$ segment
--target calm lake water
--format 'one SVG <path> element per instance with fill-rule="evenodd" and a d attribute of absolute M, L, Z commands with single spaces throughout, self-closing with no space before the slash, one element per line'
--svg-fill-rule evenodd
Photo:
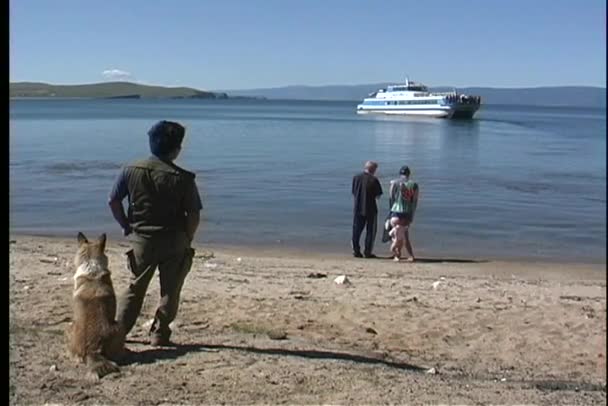
<path fill-rule="evenodd" d="M 524 259 L 558 261 L 606 262 L 606 115 L 604 109 L 513 106 L 483 106 L 472 121 L 392 118 L 355 115 L 356 102 L 144 100 L 12 100 L 10 106 L 10 232 L 49 235 L 73 235 L 78 231 L 120 236 L 107 205 L 107 196 L 120 166 L 127 162 L 148 155 L 147 130 L 158 119 L 178 120 L 188 128 L 184 148 L 177 163 L 196 173 L 204 207 L 199 243 L 298 248 L 349 253 L 352 216 L 351 180 L 368 158 L 380 162 L 378 175 L 387 194 L 389 180 L 395 177 L 401 164 L 409 165 L 421 189 L 419 208 L 411 234 L 416 255 L 450 258 Z M 389 251 L 378 235 L 376 246 L 378 255 Z M 388 199 L 382 196 L 380 220 L 386 214 Z"/>

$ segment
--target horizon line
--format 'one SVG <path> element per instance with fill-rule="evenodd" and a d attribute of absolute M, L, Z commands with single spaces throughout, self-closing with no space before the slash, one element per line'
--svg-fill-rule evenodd
<path fill-rule="evenodd" d="M 17 81 L 10 81 L 9 84 L 28 83 L 36 83 L 55 86 L 77 86 L 94 85 L 108 83 L 125 83 L 146 86 L 154 86 L 172 88 L 189 88 L 204 91 L 218 92 L 239 91 L 249 91 L 265 89 L 277 89 L 293 87 L 317 88 L 328 87 L 347 87 L 392 84 L 398 84 L 398 81 L 389 81 L 369 83 L 308 85 L 304 84 L 294 84 L 270 86 L 263 86 L 247 88 L 236 88 L 202 89 L 189 85 L 175 85 L 155 84 L 146 82 L 122 80 L 118 80 L 83 83 L 56 83 L 33 80 L 21 80 Z M 557 85 L 515 86 L 504 87 L 485 85 L 466 85 L 462 86 L 446 85 L 427 86 L 430 88 L 480 88 L 503 89 L 515 90 L 524 89 L 533 89 L 557 87 L 580 87 L 606 89 L 606 86 L 596 85 L 566 84 L 561 84 Z"/>

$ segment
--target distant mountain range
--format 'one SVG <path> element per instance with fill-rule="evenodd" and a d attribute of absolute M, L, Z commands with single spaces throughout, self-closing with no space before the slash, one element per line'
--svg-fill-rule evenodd
<path fill-rule="evenodd" d="M 472 87 L 457 88 L 458 92 L 480 96 L 484 104 L 510 104 L 556 106 L 581 106 L 606 107 L 606 88 L 581 86 L 555 86 L 554 87 L 510 88 Z M 293 86 L 240 90 L 225 90 L 231 95 L 264 97 L 270 99 L 330 100 L 344 100 L 359 101 L 369 94 L 392 83 L 378 83 L 374 84 L 350 85 L 308 86 Z M 452 91 L 453 87 L 442 86 L 429 89 L 432 91 Z"/>
<path fill-rule="evenodd" d="M 77 85 L 54 85 L 45 83 L 27 82 L 10 83 L 10 97 L 46 97 L 69 98 L 188 98 L 211 99 L 224 99 L 228 98 L 227 94 L 222 92 L 211 92 L 185 87 L 174 87 L 152 86 L 139 84 L 128 82 L 111 82 Z"/>
<path fill-rule="evenodd" d="M 278 99 L 359 101 L 372 92 L 385 87 L 391 83 L 364 84 L 360 85 L 296 86 L 239 90 L 205 91 L 187 87 L 175 87 L 153 86 L 127 82 L 111 82 L 77 85 L 54 85 L 46 83 L 28 82 L 10 83 L 10 98 L 48 97 L 67 98 L 163 98 L 222 99 L 257 98 Z M 579 106 L 604 108 L 606 104 L 606 88 L 581 86 L 555 86 L 553 87 L 518 88 L 503 88 L 475 87 L 457 88 L 457 92 L 481 96 L 483 104 L 507 104 L 557 106 Z M 452 91 L 452 87 L 443 86 L 429 89 L 433 91 Z"/>

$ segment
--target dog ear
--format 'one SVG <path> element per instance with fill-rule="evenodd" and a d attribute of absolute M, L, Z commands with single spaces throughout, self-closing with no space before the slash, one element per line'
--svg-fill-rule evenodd
<path fill-rule="evenodd" d="M 107 242 L 107 237 L 105 233 L 104 233 L 99 236 L 98 241 L 103 252 L 105 250 L 106 240 Z"/>
<path fill-rule="evenodd" d="M 79 232 L 77 236 L 77 238 L 79 245 L 82 245 L 88 243 L 88 241 L 84 234 L 81 232 Z"/>

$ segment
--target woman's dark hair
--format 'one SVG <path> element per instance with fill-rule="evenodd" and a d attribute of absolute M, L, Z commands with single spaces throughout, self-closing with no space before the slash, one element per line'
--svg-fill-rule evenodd
<path fill-rule="evenodd" d="M 185 135 L 185 128 L 178 123 L 163 120 L 155 124 L 148 132 L 151 153 L 157 156 L 165 156 L 181 146 L 181 144 Z"/>

